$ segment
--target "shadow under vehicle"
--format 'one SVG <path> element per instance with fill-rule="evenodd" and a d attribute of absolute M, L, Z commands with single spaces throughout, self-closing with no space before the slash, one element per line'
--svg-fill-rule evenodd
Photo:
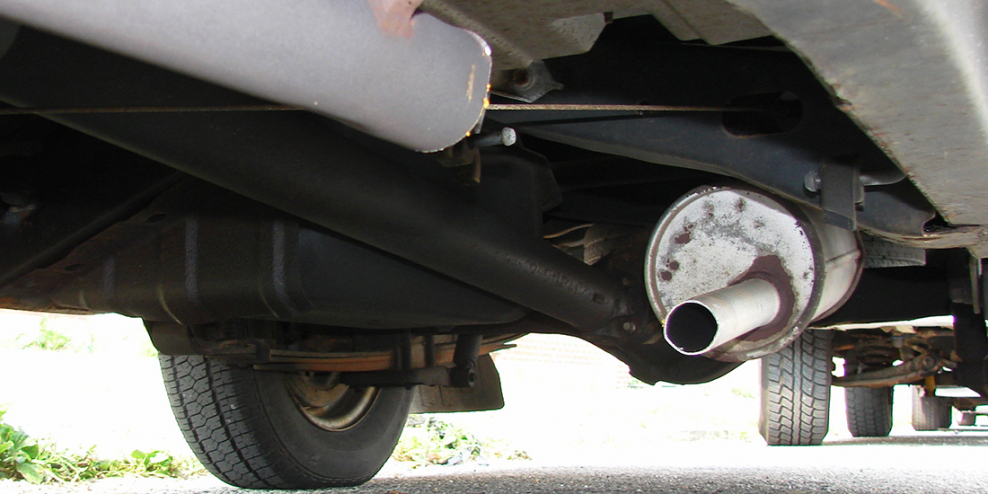
<path fill-rule="evenodd" d="M 358 484 L 374 476 L 393 448 L 408 412 L 479 410 L 501 407 L 500 385 L 489 354 L 526 333 L 556 333 L 581 338 L 619 358 L 642 382 L 701 383 L 721 377 L 749 358 L 788 358 L 781 384 L 797 376 L 831 376 L 793 344 L 842 353 L 860 379 L 915 369 L 928 388 L 951 383 L 987 396 L 984 258 L 988 257 L 988 198 L 983 159 L 988 156 L 984 29 L 988 6 L 977 1 L 895 0 L 835 5 L 826 0 L 597 0 L 517 2 L 466 0 L 300 0 L 296 1 L 0 0 L 0 199 L 4 207 L 0 248 L 0 307 L 79 314 L 114 312 L 142 318 L 157 349 L 176 418 L 194 451 L 212 473 L 232 485 L 254 488 L 310 488 Z M 901 320 L 953 314 L 953 332 L 896 338 L 868 331 L 840 335 L 807 329 Z"/>

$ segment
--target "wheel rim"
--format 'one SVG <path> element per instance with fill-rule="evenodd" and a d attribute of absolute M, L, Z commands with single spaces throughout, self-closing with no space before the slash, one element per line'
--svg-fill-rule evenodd
<path fill-rule="evenodd" d="M 322 429 L 329 431 L 341 431 L 357 425 L 367 414 L 379 395 L 379 389 L 373 387 L 355 388 L 339 382 L 340 373 L 304 372 L 287 375 L 286 386 L 293 397 L 300 412 L 312 423 Z"/>

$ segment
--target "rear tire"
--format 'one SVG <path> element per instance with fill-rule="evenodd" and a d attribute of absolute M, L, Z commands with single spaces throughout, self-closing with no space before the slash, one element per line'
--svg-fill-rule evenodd
<path fill-rule="evenodd" d="M 949 428 L 952 422 L 952 407 L 949 399 L 933 396 L 925 396 L 925 390 L 920 386 L 913 386 L 912 409 L 912 425 L 914 430 L 919 431 L 932 431 L 942 429 Z"/>
<path fill-rule="evenodd" d="M 339 400 L 340 385 L 326 385 L 303 397 L 298 390 L 300 373 L 279 373 L 229 365 L 217 360 L 196 356 L 161 356 L 159 358 L 166 387 L 176 420 L 193 451 L 207 469 L 221 480 L 236 487 L 258 489 L 306 489 L 356 485 L 371 479 L 389 457 L 404 426 L 411 400 L 411 393 L 402 388 L 385 388 L 377 390 L 346 389 L 348 398 Z M 312 406 L 312 402 L 332 395 L 332 405 Z M 307 406 L 299 405 L 307 398 Z"/>
<path fill-rule="evenodd" d="M 832 372 L 831 343 L 832 333 L 824 330 L 806 330 L 788 346 L 776 353 L 764 357 L 761 362 L 761 402 L 759 424 L 760 433 L 769 445 L 820 445 L 827 434 L 829 426 L 829 407 Z"/>
<path fill-rule="evenodd" d="M 853 387 L 845 387 L 845 394 L 847 427 L 853 437 L 887 437 L 892 429 L 893 387 L 877 388 Z"/>

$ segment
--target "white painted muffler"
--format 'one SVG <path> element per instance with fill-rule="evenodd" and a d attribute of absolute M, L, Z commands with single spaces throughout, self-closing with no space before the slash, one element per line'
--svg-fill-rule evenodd
<path fill-rule="evenodd" d="M 664 321 L 664 336 L 673 347 L 687 355 L 701 355 L 725 361 L 741 361 L 760 357 L 781 349 L 814 321 L 837 309 L 854 289 L 861 271 L 861 253 L 856 233 L 824 224 L 819 212 L 786 205 L 762 193 L 729 187 L 701 187 L 684 196 L 671 207 L 653 232 L 646 261 L 646 283 L 651 304 L 659 318 Z"/>

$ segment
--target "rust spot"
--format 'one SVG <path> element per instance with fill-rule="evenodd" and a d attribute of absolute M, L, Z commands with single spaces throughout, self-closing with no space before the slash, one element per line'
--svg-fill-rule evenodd
<path fill-rule="evenodd" d="M 424 0 L 367 0 L 375 17 L 378 27 L 384 34 L 389 35 L 410 38 L 414 35 L 412 16 Z"/>
<path fill-rule="evenodd" d="M 769 338 L 785 329 L 794 312 L 795 294 L 793 290 L 791 278 L 782 265 L 781 259 L 777 256 L 768 255 L 756 258 L 747 272 L 735 279 L 730 285 L 736 284 L 748 279 L 760 279 L 772 283 L 778 292 L 780 299 L 780 311 L 775 320 L 739 338 L 745 341 L 758 341 Z"/>
<path fill-rule="evenodd" d="M 874 0 L 875 3 L 885 8 L 893 13 L 896 17 L 903 18 L 903 12 L 901 8 L 892 4 L 887 0 Z"/>
<path fill-rule="evenodd" d="M 667 282 L 672 280 L 672 273 L 669 271 L 662 270 L 659 274 L 659 276 L 662 280 Z"/>
<path fill-rule="evenodd" d="M 744 212 L 746 208 L 746 202 L 743 198 L 739 198 L 736 204 L 735 205 L 736 210 L 740 213 Z"/>
<path fill-rule="evenodd" d="M 686 231 L 681 234 L 674 237 L 673 241 L 677 244 L 688 244 L 691 240 L 691 233 L 688 231 Z"/>
<path fill-rule="evenodd" d="M 680 267 L 680 263 L 679 265 L 678 261 L 672 260 L 674 261 L 670 261 L 667 265 L 668 266 L 670 270 L 675 271 L 679 269 Z"/>
<path fill-rule="evenodd" d="M 468 102 L 472 102 L 474 86 L 476 75 L 476 64 L 472 64 L 470 74 L 469 76 L 466 93 L 467 98 Z M 486 102 L 485 105 L 486 108 Z"/>

